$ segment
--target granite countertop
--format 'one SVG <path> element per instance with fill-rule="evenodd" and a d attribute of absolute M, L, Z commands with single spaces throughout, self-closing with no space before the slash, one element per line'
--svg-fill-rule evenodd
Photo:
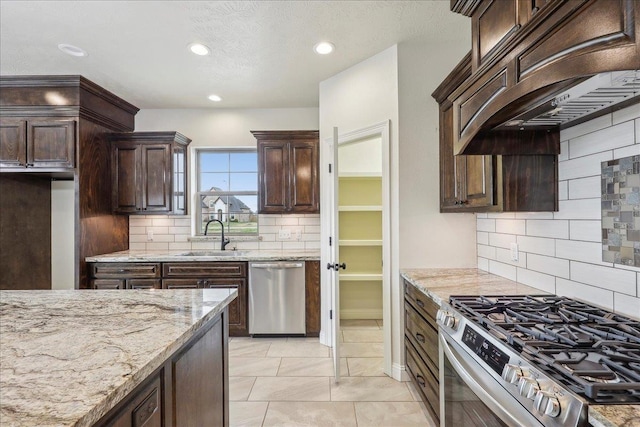
<path fill-rule="evenodd" d="M 547 292 L 525 285 L 476 269 L 406 269 L 401 271 L 401 276 L 439 305 L 447 301 L 451 295 L 498 295 L 547 294 Z M 640 425 L 640 405 L 590 405 L 588 415 L 590 424 L 594 427 L 630 427 Z"/>
<path fill-rule="evenodd" d="M 305 251 L 303 250 L 239 250 L 235 251 L 229 250 L 222 251 L 218 250 L 191 250 L 169 251 L 140 251 L 129 250 L 87 257 L 85 262 L 177 262 L 200 261 L 276 261 L 280 260 L 297 261 L 312 261 L 320 259 L 320 250 Z"/>
<path fill-rule="evenodd" d="M 0 291 L 0 426 L 24 427 L 69 426 L 89 426 L 96 422 L 137 386 L 206 323 L 223 310 L 237 296 L 237 291 L 228 289 L 200 289 L 196 290 L 143 290 L 128 292 L 95 290 L 91 291 L 72 290 L 68 291 Z"/>

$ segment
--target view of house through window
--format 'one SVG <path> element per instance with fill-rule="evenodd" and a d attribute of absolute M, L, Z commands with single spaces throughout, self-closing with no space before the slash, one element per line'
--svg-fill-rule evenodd
<path fill-rule="evenodd" d="M 196 199 L 198 224 L 196 233 L 204 235 L 206 223 L 214 219 L 220 220 L 224 225 L 226 234 L 258 234 L 257 199 L 257 153 L 255 149 L 198 149 L 197 154 L 197 168 L 198 190 Z M 208 226 L 208 234 L 214 235 L 220 232 L 220 224 L 214 221 Z"/>

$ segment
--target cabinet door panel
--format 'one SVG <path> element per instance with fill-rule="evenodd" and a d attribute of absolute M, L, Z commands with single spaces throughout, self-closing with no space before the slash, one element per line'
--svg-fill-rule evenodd
<path fill-rule="evenodd" d="M 115 143 L 113 151 L 113 175 L 116 180 L 113 190 L 113 203 L 114 209 L 118 212 L 136 212 L 142 208 L 137 191 L 141 173 L 139 165 L 140 163 L 141 149 L 139 145 L 124 143 Z"/>
<path fill-rule="evenodd" d="M 296 142 L 291 144 L 290 156 L 292 177 L 291 188 L 291 203 L 290 210 L 297 212 L 318 212 L 318 152 L 317 145 L 312 142 Z"/>
<path fill-rule="evenodd" d="M 278 143 L 274 144 L 261 144 L 259 156 L 260 160 L 259 169 L 259 213 L 280 213 L 286 210 L 288 205 L 289 179 L 288 169 L 289 157 L 288 149 L 286 144 Z"/>
<path fill-rule="evenodd" d="M 247 283 L 246 279 L 225 279 L 217 278 L 213 279 L 209 278 L 203 281 L 204 288 L 229 288 L 236 289 L 238 293 L 237 298 L 228 306 L 229 324 L 229 329 L 233 336 L 244 335 L 248 335 L 247 322 L 248 322 L 247 315 L 248 317 L 247 308 L 248 304 Z"/>
<path fill-rule="evenodd" d="M 143 198 L 144 202 L 142 208 L 147 211 L 161 212 L 170 210 L 170 199 L 171 195 L 170 180 L 170 176 L 166 176 L 171 172 L 171 150 L 169 145 L 166 144 L 162 145 L 142 145 L 143 167 Z"/>
<path fill-rule="evenodd" d="M 492 156 L 464 156 L 464 160 L 466 164 L 464 182 L 464 189 L 465 197 L 463 201 L 466 206 L 473 207 L 479 207 L 490 206 L 494 204 L 493 195 L 493 179 Z"/>
<path fill-rule="evenodd" d="M 0 122 L 0 167 L 22 167 L 26 166 L 26 121 L 14 119 L 2 119 Z"/>
<path fill-rule="evenodd" d="M 37 168 L 73 168 L 75 163 L 74 161 L 75 145 L 75 121 L 38 120 L 28 121 L 27 138 L 27 164 L 32 167 Z"/>

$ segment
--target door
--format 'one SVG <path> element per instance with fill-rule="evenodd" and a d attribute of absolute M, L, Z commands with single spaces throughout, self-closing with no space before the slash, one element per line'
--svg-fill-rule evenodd
<path fill-rule="evenodd" d="M 331 292 L 331 318 L 330 322 L 332 342 L 331 341 L 335 378 L 336 384 L 340 379 L 340 342 L 339 338 L 340 328 L 340 293 L 339 272 L 340 268 L 339 259 L 339 226 L 338 203 L 338 128 L 334 126 L 331 147 L 332 157 L 330 161 L 330 169 L 329 192 L 332 196 L 330 202 L 329 210 L 330 214 L 330 228 L 331 232 L 330 241 L 330 262 L 327 266 L 331 273 L 328 275 Z M 343 268 L 346 268 L 343 263 Z"/>

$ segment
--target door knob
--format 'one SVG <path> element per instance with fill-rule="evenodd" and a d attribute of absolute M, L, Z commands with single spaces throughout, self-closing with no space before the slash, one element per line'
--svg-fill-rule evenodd
<path fill-rule="evenodd" d="M 327 269 L 332 270 L 339 271 L 337 270 L 342 269 L 346 270 L 346 263 L 339 264 L 337 263 L 333 264 L 329 263 L 327 265 Z"/>

